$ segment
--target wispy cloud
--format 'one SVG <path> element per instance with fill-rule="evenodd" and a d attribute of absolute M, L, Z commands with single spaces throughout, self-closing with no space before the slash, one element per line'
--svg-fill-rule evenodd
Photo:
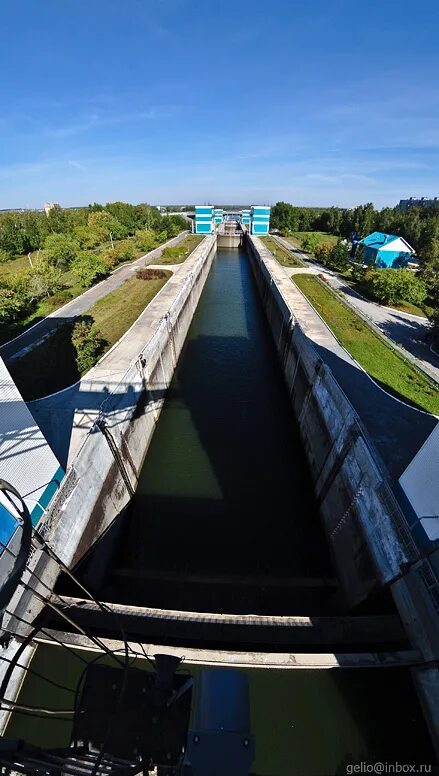
<path fill-rule="evenodd" d="M 68 160 L 68 165 L 80 171 L 87 171 L 87 166 L 75 160 Z"/>
<path fill-rule="evenodd" d="M 62 126 L 58 126 L 46 127 L 44 131 L 45 135 L 52 138 L 65 138 L 112 126 L 123 125 L 139 122 L 157 120 L 168 116 L 176 110 L 175 106 L 154 106 L 145 110 L 134 112 L 125 112 L 122 108 L 117 115 L 109 115 L 94 113 Z"/>

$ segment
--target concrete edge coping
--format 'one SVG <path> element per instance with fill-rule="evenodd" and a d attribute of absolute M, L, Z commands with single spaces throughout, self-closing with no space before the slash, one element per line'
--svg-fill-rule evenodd
<path fill-rule="evenodd" d="M 251 668 L 297 670 L 347 668 L 345 669 L 372 667 L 377 668 L 386 668 L 417 665 L 420 661 L 420 653 L 416 650 L 403 650 L 398 652 L 340 653 L 309 653 L 232 651 L 157 645 L 141 642 L 148 657 L 136 649 L 140 642 L 128 642 L 132 652 L 137 654 L 140 659 L 148 659 L 156 654 L 165 652 L 182 658 L 183 664 L 206 666 L 230 666 L 238 668 Z M 100 654 L 100 650 L 84 636 L 49 630 L 48 634 L 53 632 L 62 642 L 76 649 Z M 101 642 L 108 648 L 124 655 L 124 645 L 122 641 L 102 638 Z M 35 642 L 42 645 L 62 648 L 45 636 L 36 635 Z"/>

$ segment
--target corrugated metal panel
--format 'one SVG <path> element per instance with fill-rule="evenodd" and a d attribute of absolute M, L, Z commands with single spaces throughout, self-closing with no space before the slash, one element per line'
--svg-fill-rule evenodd
<path fill-rule="evenodd" d="M 439 423 L 435 428 L 401 476 L 399 482 L 409 501 L 425 530 L 428 537 L 433 541 L 439 541 Z"/>
<path fill-rule="evenodd" d="M 64 472 L 24 401 L 2 359 L 0 357 L 0 477 L 14 485 L 23 497 L 31 513 L 34 524 L 38 521 L 43 511 L 40 507 L 46 507 L 49 501 L 61 482 Z"/>

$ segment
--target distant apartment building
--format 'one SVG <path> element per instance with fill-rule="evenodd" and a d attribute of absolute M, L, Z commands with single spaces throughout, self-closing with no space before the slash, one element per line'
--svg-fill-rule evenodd
<path fill-rule="evenodd" d="M 53 202 L 46 202 L 44 205 L 44 210 L 46 214 L 47 216 L 52 209 L 58 210 L 61 210 L 61 207 L 59 203 Z"/>
<path fill-rule="evenodd" d="M 408 199 L 401 199 L 398 206 L 399 210 L 405 211 L 413 207 L 431 207 L 436 205 L 439 206 L 439 197 L 429 198 L 425 197 L 417 198 L 411 197 Z"/>

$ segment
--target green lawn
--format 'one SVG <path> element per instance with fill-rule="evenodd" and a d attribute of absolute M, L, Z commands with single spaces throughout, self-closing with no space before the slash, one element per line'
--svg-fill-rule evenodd
<path fill-rule="evenodd" d="M 25 400 L 39 398 L 69 386 L 76 382 L 81 376 L 76 364 L 76 353 L 71 341 L 71 329 L 67 326 L 62 326 L 50 337 L 23 357 L 9 362 L 8 368 Z M 96 327 L 106 342 L 105 347 L 99 357 L 117 342 L 136 320 L 172 274 L 164 271 L 165 277 L 144 280 L 133 277 L 93 305 L 85 315 L 92 318 Z"/>
<path fill-rule="evenodd" d="M 319 231 L 303 231 L 301 232 L 293 232 L 292 234 L 293 242 L 297 244 L 300 249 L 302 246 L 303 240 L 307 237 L 312 236 L 317 238 L 319 243 L 327 243 L 332 246 L 336 244 L 339 238 L 337 236 L 330 233 Z"/>
<path fill-rule="evenodd" d="M 342 345 L 383 388 L 399 398 L 403 399 L 414 405 L 434 414 L 439 414 L 439 392 L 431 381 L 395 351 L 358 316 L 333 293 L 327 289 L 319 279 L 313 276 L 300 274 L 293 276 L 293 280 L 326 322 Z"/>
<path fill-rule="evenodd" d="M 302 267 L 306 265 L 298 258 L 294 254 L 271 237 L 269 236 L 260 238 L 264 244 L 277 260 L 281 264 L 286 267 Z"/>
<path fill-rule="evenodd" d="M 181 243 L 174 247 L 169 247 L 164 250 L 158 262 L 159 264 L 168 265 L 183 263 L 197 246 L 198 246 L 205 237 L 202 235 L 189 234 Z"/>

